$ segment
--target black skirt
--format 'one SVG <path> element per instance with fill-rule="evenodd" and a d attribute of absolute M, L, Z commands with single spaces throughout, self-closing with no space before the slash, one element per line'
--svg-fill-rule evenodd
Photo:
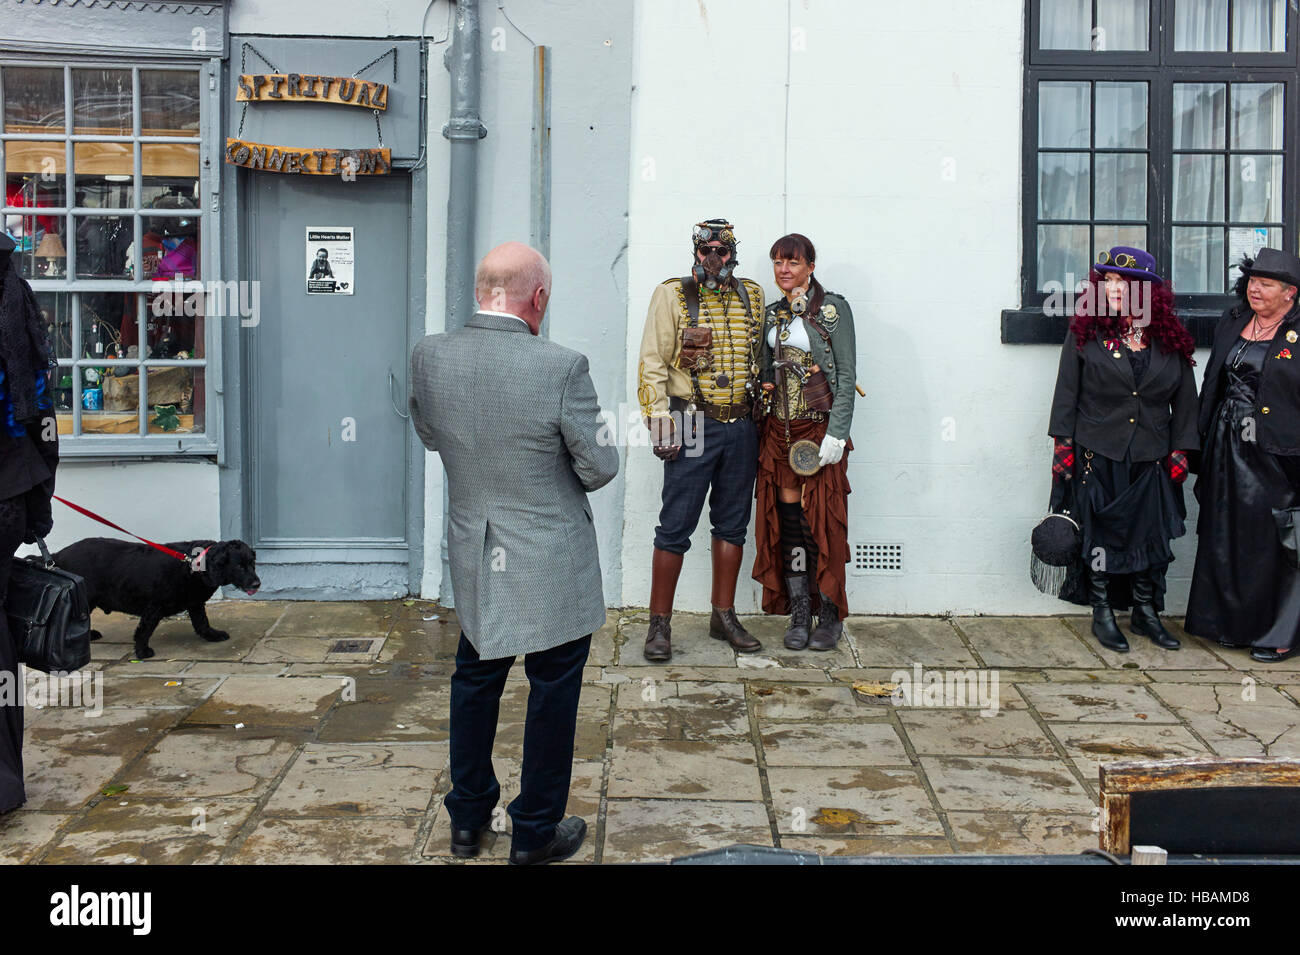
<path fill-rule="evenodd" d="M 24 716 L 18 678 L 17 648 L 10 634 L 4 609 L 11 559 L 20 545 L 25 525 L 25 500 L 23 495 L 0 500 L 0 813 L 15 809 L 25 802 L 22 757 Z"/>
<path fill-rule="evenodd" d="M 1184 490 L 1170 479 L 1163 461 L 1133 462 L 1128 455 L 1120 462 L 1080 447 L 1076 459 L 1072 510 L 1080 524 L 1082 543 L 1081 572 L 1070 576 L 1060 598 L 1082 605 L 1089 605 L 1089 577 L 1098 572 L 1107 575 L 1110 606 L 1125 610 L 1132 604 L 1131 574 L 1150 570 L 1154 579 L 1154 609 L 1164 610 L 1165 572 L 1174 558 L 1170 542 L 1186 534 Z"/>
<path fill-rule="evenodd" d="M 1224 397 L 1216 410 L 1206 441 L 1195 492 L 1201 506 L 1198 524 L 1198 550 L 1185 624 L 1186 631 L 1228 645 L 1284 650 L 1294 648 L 1300 631 L 1300 573 L 1287 562 L 1271 510 L 1300 506 L 1300 458 L 1271 454 L 1252 439 L 1251 420 L 1264 361 L 1273 343 L 1266 341 L 1241 346 L 1239 366 L 1224 365 Z"/>

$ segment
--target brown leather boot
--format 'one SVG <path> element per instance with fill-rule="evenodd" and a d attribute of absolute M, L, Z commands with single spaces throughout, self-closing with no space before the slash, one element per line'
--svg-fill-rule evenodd
<path fill-rule="evenodd" d="M 738 652 L 753 652 L 761 649 L 761 643 L 744 628 L 736 617 L 734 609 L 734 597 L 743 551 L 742 547 L 713 537 L 712 542 L 712 604 L 713 610 L 710 623 L 710 636 L 716 639 L 725 640 Z"/>
<path fill-rule="evenodd" d="M 650 607 L 651 618 L 644 650 L 645 659 L 651 662 L 668 662 L 671 658 L 671 630 L 670 623 L 675 589 L 683 561 L 683 555 L 664 551 L 656 548 L 653 553 Z"/>

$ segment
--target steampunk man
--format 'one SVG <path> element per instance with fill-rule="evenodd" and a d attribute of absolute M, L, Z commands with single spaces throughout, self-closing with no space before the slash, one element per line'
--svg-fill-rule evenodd
<path fill-rule="evenodd" d="M 653 663 L 671 659 L 671 612 L 678 577 L 708 494 L 712 529 L 712 582 L 710 636 L 725 641 L 738 652 L 754 652 L 762 647 L 735 617 L 734 598 L 753 496 L 757 463 L 757 433 L 751 411 L 759 385 L 759 335 L 764 312 L 763 292 L 758 283 L 734 275 L 737 242 L 731 222 L 710 218 L 693 228 L 695 259 L 690 275 L 666 280 L 656 288 L 649 307 L 640 352 L 638 399 L 657 456 L 665 462 L 662 507 L 654 541 L 649 628 L 643 655 Z"/>

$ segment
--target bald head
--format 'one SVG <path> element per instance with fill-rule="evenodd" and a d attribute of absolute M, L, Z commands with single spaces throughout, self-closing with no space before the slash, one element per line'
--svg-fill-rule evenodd
<path fill-rule="evenodd" d="M 551 288 L 551 270 L 545 258 L 534 249 L 520 242 L 507 242 L 489 251 L 478 265 L 475 283 L 475 296 L 482 309 L 513 314 L 525 320 L 535 332 L 545 311 Z"/>

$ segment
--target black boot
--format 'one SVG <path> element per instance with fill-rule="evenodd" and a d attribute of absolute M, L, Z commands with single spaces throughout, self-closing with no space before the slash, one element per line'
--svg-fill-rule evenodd
<path fill-rule="evenodd" d="M 807 576 L 802 575 L 786 577 L 787 591 L 789 596 L 791 612 L 790 622 L 784 637 L 784 647 L 794 650 L 801 650 L 807 647 L 810 635 L 811 617 L 809 589 Z"/>
<path fill-rule="evenodd" d="M 825 651 L 834 650 L 842 633 L 843 624 L 840 618 L 837 607 L 827 595 L 821 594 L 821 606 L 818 616 L 818 624 L 811 634 L 808 647 L 813 650 Z"/>
<path fill-rule="evenodd" d="M 1148 636 L 1158 647 L 1175 651 L 1181 647 L 1180 641 L 1167 631 L 1154 608 L 1155 578 L 1153 570 L 1137 571 L 1133 576 L 1132 591 L 1134 603 L 1130 620 L 1130 628 L 1133 633 Z"/>
<path fill-rule="evenodd" d="M 1104 647 L 1120 652 L 1129 652 L 1130 646 L 1117 625 L 1109 601 L 1107 589 L 1107 576 L 1103 573 L 1092 571 L 1089 575 L 1090 589 L 1090 597 L 1093 613 L 1092 633 Z"/>

